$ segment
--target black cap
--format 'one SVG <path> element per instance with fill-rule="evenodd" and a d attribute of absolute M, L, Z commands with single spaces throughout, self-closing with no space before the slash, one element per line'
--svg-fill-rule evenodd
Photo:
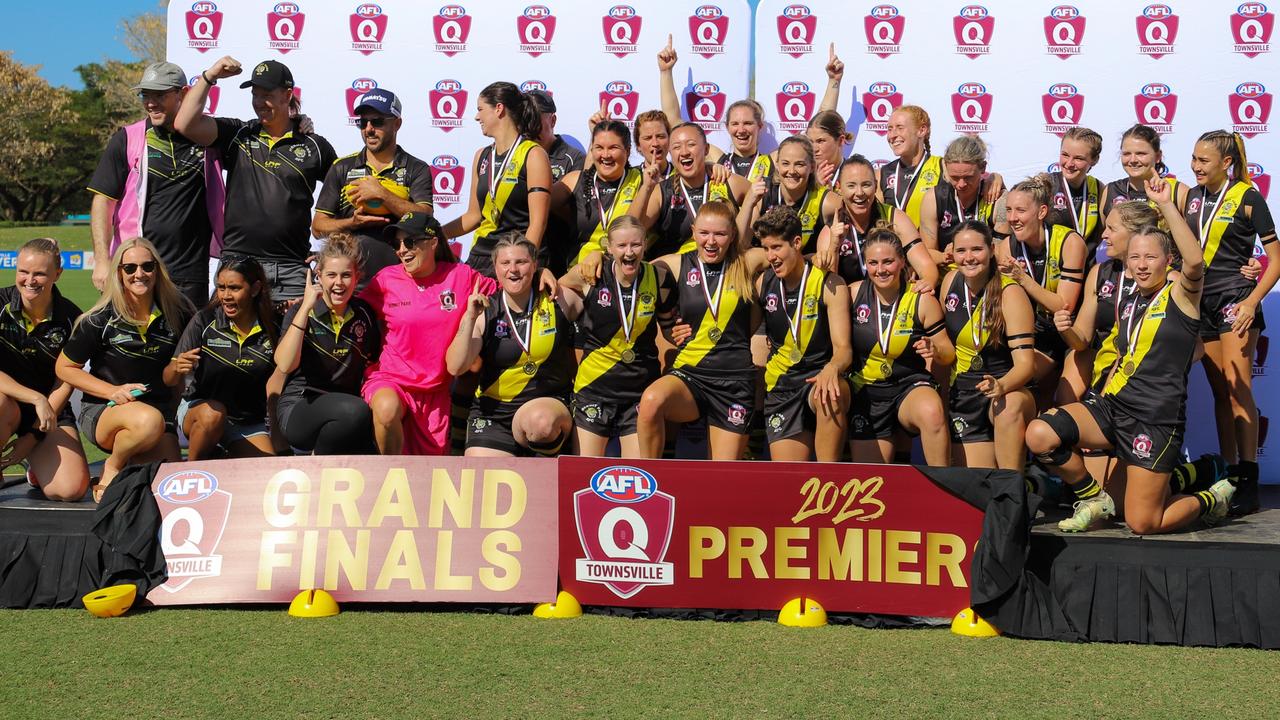
<path fill-rule="evenodd" d="M 295 83 L 291 71 L 284 64 L 274 60 L 267 60 L 258 64 L 254 69 L 249 79 L 239 85 L 243 89 L 254 86 L 269 90 L 282 89 L 292 89 Z"/>
<path fill-rule="evenodd" d="M 543 90 L 534 89 L 528 92 L 527 95 L 532 98 L 540 113 L 549 114 L 553 114 L 557 112 L 556 105 L 550 93 Z"/>
<path fill-rule="evenodd" d="M 386 227 L 383 231 L 383 237 L 394 244 L 396 239 L 396 230 L 402 231 L 411 238 L 443 238 L 442 226 L 432 214 L 425 212 L 410 212 L 403 215 L 397 222 Z"/>

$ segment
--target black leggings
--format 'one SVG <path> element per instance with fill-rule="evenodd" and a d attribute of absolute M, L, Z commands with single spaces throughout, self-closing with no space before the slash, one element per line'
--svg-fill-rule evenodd
<path fill-rule="evenodd" d="M 285 439 L 296 449 L 321 455 L 374 453 L 376 449 L 372 428 L 372 415 L 369 406 L 358 396 L 335 392 L 300 399 L 290 411 L 284 429 Z"/>

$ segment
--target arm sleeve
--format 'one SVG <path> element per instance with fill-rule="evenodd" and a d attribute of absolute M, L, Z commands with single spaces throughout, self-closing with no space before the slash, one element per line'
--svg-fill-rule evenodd
<path fill-rule="evenodd" d="M 111 136 L 88 185 L 89 190 L 116 200 L 122 199 L 128 171 L 126 131 L 122 128 Z"/>
<path fill-rule="evenodd" d="M 101 347 L 100 343 L 104 320 L 104 315 L 100 312 L 85 317 L 74 326 L 69 338 L 63 347 L 63 354 L 74 363 L 83 366 L 97 355 Z"/>

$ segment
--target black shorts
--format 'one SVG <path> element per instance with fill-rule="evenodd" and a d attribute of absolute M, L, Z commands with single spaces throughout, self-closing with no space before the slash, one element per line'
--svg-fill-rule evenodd
<path fill-rule="evenodd" d="M 1169 473 L 1182 462 L 1182 452 L 1184 426 L 1180 424 L 1158 424 L 1144 421 L 1136 418 L 1120 407 L 1109 397 L 1093 395 L 1086 398 L 1083 402 L 1104 435 L 1113 446 L 1115 458 L 1131 465 L 1159 473 Z"/>
<path fill-rule="evenodd" d="M 638 402 L 615 403 L 584 396 L 580 394 L 574 394 L 571 411 L 575 426 L 579 427 L 593 434 L 604 437 L 621 437 L 635 434 L 637 430 Z"/>
<path fill-rule="evenodd" d="M 755 382 L 751 376 L 709 378 L 691 373 L 686 369 L 674 369 L 669 374 L 685 383 L 696 402 L 699 412 L 707 421 L 709 425 L 737 434 L 748 434 L 755 414 Z"/>
<path fill-rule="evenodd" d="M 43 440 L 45 434 L 36 430 L 38 419 L 34 406 L 26 403 L 19 403 L 20 419 L 14 434 L 20 437 L 31 433 L 39 440 Z M 59 412 L 56 419 L 56 426 L 76 428 L 77 420 L 69 399 Z"/>
<path fill-rule="evenodd" d="M 1055 365 L 1061 366 L 1068 351 L 1068 347 L 1065 341 L 1055 327 L 1051 318 L 1046 322 L 1043 317 L 1037 316 L 1034 341 L 1035 350 L 1051 358 Z"/>
<path fill-rule="evenodd" d="M 816 430 L 817 418 L 809 402 L 813 385 L 807 383 L 795 388 L 776 388 L 767 393 L 764 402 L 766 440 L 771 443 L 790 438 L 805 432 L 812 432 Z"/>
<path fill-rule="evenodd" d="M 897 384 L 892 386 L 865 386 L 853 395 L 850 406 L 850 440 L 863 440 L 890 439 L 899 430 L 905 431 L 898 421 L 899 408 L 909 393 L 919 387 L 937 387 L 932 381 L 919 380 L 913 382 Z"/>
<path fill-rule="evenodd" d="M 1249 288 L 1243 287 L 1202 295 L 1200 306 L 1201 314 L 1200 337 L 1205 340 L 1214 340 L 1231 331 L 1232 326 L 1236 319 L 1236 305 L 1247 297 L 1253 291 Z M 1262 306 L 1258 305 L 1250 330 L 1262 330 L 1266 327 Z"/>
<path fill-rule="evenodd" d="M 77 420 L 78 429 L 87 439 L 104 452 L 111 451 L 99 444 L 96 439 L 96 428 L 103 413 L 107 408 L 107 403 L 86 403 L 82 404 L 81 412 Z M 164 433 L 177 435 L 176 422 L 176 407 L 166 408 L 151 406 L 160 411 L 164 419 Z"/>
<path fill-rule="evenodd" d="M 481 397 L 475 399 L 468 417 L 466 440 L 466 448 L 482 447 L 505 452 L 518 457 L 536 457 L 545 455 L 518 443 L 513 436 L 513 420 L 516 413 L 524 403 L 498 401 L 488 397 Z M 559 400 L 568 407 L 569 403 L 563 398 L 554 398 Z M 567 437 L 562 439 L 567 442 Z"/>
<path fill-rule="evenodd" d="M 989 442 L 994 441 L 994 428 L 990 418 L 991 399 L 975 388 L 980 378 L 967 379 L 960 377 L 953 382 L 950 389 L 948 402 L 952 441 L 961 444 Z"/>

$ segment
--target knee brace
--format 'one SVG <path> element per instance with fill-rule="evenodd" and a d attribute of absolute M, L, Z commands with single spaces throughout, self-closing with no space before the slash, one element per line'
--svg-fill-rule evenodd
<path fill-rule="evenodd" d="M 548 441 L 535 443 L 529 440 L 526 444 L 529 450 L 541 456 L 548 457 L 557 455 L 567 438 L 567 434 L 561 431 L 555 437 Z"/>
<path fill-rule="evenodd" d="M 1058 437 L 1059 441 L 1058 447 L 1049 452 L 1037 454 L 1036 459 L 1043 463 L 1056 467 L 1064 464 L 1071 458 L 1073 448 L 1079 443 L 1079 427 L 1070 414 L 1062 412 L 1055 408 L 1040 415 L 1038 419 L 1050 427 Z"/>

